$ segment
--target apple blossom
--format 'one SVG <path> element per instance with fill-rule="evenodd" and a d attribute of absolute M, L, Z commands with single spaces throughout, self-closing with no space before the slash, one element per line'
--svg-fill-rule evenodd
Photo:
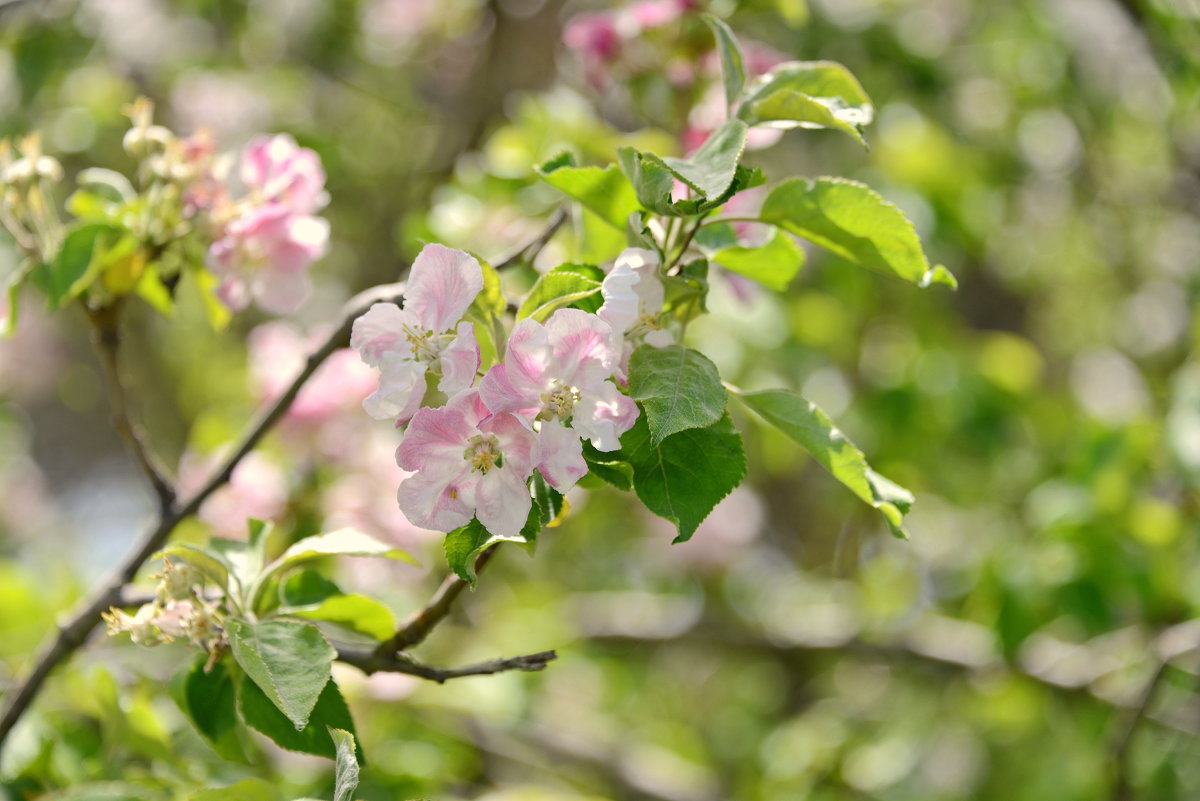
<path fill-rule="evenodd" d="M 598 316 L 576 309 L 560 309 L 543 325 L 528 317 L 517 324 L 509 338 L 505 361 L 491 368 L 481 383 L 480 392 L 489 410 L 517 414 L 528 428 L 537 425 L 539 437 L 537 465 L 547 480 L 559 491 L 565 491 L 587 472 L 578 438 L 589 438 L 598 449 L 608 451 L 619 449 L 619 436 L 633 426 L 638 414 L 636 404 L 608 380 L 617 365 L 620 350 L 614 350 L 614 331 Z"/>
<path fill-rule="evenodd" d="M 623 380 L 630 355 L 636 346 L 643 343 L 662 348 L 675 342 L 674 334 L 664 329 L 663 303 L 665 295 L 663 285 L 657 274 L 660 259 L 654 251 L 638 248 L 626 248 L 617 258 L 612 269 L 602 283 L 601 292 L 604 302 L 596 315 L 611 326 L 614 338 L 613 347 L 621 354 L 615 372 Z"/>
<path fill-rule="evenodd" d="M 513 414 L 493 413 L 482 401 L 478 390 L 470 387 L 451 398 L 444 407 L 418 409 L 397 452 L 398 466 L 415 473 L 400 484 L 398 495 L 400 508 L 413 524 L 446 532 L 466 524 L 474 517 L 495 536 L 516 536 L 525 524 L 533 501 L 525 483 L 533 472 L 537 438 Z"/>
<path fill-rule="evenodd" d="M 287 134 L 257 137 L 248 144 L 243 152 L 241 166 L 241 179 L 251 199 L 258 202 L 272 202 L 279 203 L 301 215 L 312 215 L 328 204 L 328 195 L 324 190 L 325 174 L 318 155 L 310 149 L 301 147 Z"/>
<path fill-rule="evenodd" d="M 423 249 L 414 262 L 407 285 L 404 309 L 392 303 L 377 303 L 354 322 L 350 345 L 358 350 L 364 362 L 380 369 L 379 389 L 364 401 L 366 412 L 377 419 L 395 419 L 402 424 L 415 414 L 426 392 L 426 373 L 439 378 L 437 388 L 446 395 L 453 395 L 472 385 L 481 361 L 473 325 L 461 319 L 483 286 L 482 270 L 478 262 L 467 253 L 431 243 Z"/>

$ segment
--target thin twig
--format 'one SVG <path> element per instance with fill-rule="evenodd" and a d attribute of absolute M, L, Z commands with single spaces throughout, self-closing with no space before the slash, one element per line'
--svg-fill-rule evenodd
<path fill-rule="evenodd" d="M 339 649 L 337 660 L 357 667 L 368 675 L 378 672 L 391 672 L 411 675 L 439 683 L 455 678 L 470 676 L 487 675 L 514 670 L 527 671 L 539 671 L 545 669 L 549 662 L 557 658 L 556 652 L 552 650 L 512 657 L 496 659 L 456 668 L 439 668 L 423 664 L 403 653 L 380 654 L 377 649 L 361 650 L 344 647 Z"/>
<path fill-rule="evenodd" d="M 1136 706 L 1130 711 L 1124 726 L 1113 744 L 1110 761 L 1115 772 L 1111 797 L 1112 801 L 1132 801 L 1134 797 L 1132 788 L 1131 771 L 1131 757 L 1133 741 L 1142 721 L 1147 718 L 1149 710 L 1155 699 L 1170 662 L 1170 655 L 1164 655 L 1159 659 L 1154 672 L 1144 687 Z"/>
<path fill-rule="evenodd" d="M 121 438 L 158 498 L 160 509 L 165 514 L 175 502 L 176 492 L 173 483 L 146 443 L 140 427 L 134 421 L 129 410 L 119 364 L 120 335 L 118 326 L 120 307 L 119 302 L 97 308 L 83 305 L 92 330 L 92 338 L 100 359 L 108 392 L 112 426 Z"/>
<path fill-rule="evenodd" d="M 309 356 L 302 369 L 285 392 L 248 426 L 240 444 L 211 475 L 198 491 L 180 507 L 174 503 L 163 509 L 156 524 L 145 532 L 126 558 L 113 573 L 58 629 L 56 636 L 42 648 L 28 677 L 5 695 L 3 711 L 0 715 L 0 747 L 54 668 L 84 643 L 88 635 L 100 621 L 102 612 L 121 603 L 122 590 L 135 576 L 143 563 L 161 549 L 180 522 L 196 513 L 203 502 L 228 481 L 234 470 L 283 416 L 303 386 L 322 363 L 336 350 L 346 345 L 354 320 L 369 308 L 368 304 L 355 307 L 318 350 Z"/>
<path fill-rule="evenodd" d="M 566 206 L 561 206 L 556 210 L 539 236 L 527 244 L 516 249 L 493 266 L 498 271 L 514 265 L 523 260 L 532 262 L 558 230 L 567 221 L 568 215 Z"/>
<path fill-rule="evenodd" d="M 394 636 L 377 647 L 376 652 L 382 659 L 420 644 L 436 626 L 448 615 L 457 599 L 469 584 L 456 574 L 450 574 L 443 581 L 428 604 L 416 612 L 401 625 Z M 484 550 L 476 560 L 475 569 L 477 574 L 486 566 L 498 548 L 498 542 Z"/>

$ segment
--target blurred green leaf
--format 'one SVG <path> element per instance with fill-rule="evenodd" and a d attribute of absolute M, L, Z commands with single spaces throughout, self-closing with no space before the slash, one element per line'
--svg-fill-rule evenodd
<path fill-rule="evenodd" d="M 744 98 L 738 109 L 738 117 L 750 125 L 768 124 L 774 127 L 831 128 L 843 131 L 865 145 L 861 129 L 873 120 L 873 105 L 858 80 L 843 65 L 830 61 L 788 62 L 777 66 L 751 83 L 746 89 Z"/>
<path fill-rule="evenodd" d="M 727 107 L 733 105 L 746 81 L 746 70 L 742 51 L 733 32 L 726 23 L 710 14 L 704 14 L 702 18 L 712 31 L 715 39 L 720 60 Z"/>
<path fill-rule="evenodd" d="M 757 247 L 749 247 L 738 245 L 723 248 L 712 254 L 712 260 L 732 271 L 752 279 L 776 291 L 785 291 L 804 265 L 805 257 L 803 249 L 786 232 L 775 230 L 767 242 Z"/>
<path fill-rule="evenodd" d="M 196 791 L 187 797 L 187 801 L 275 801 L 279 797 L 276 790 L 271 784 L 264 780 L 256 778 L 248 778 L 226 787 L 214 788 Z"/>
<path fill-rule="evenodd" d="M 69 230 L 58 253 L 48 266 L 46 291 L 50 305 L 57 308 L 85 291 L 99 274 L 107 248 L 121 237 L 123 229 L 113 224 L 88 222 L 75 226 Z"/>

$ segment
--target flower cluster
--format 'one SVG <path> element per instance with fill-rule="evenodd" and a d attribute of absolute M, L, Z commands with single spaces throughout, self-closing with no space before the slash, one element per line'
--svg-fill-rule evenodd
<path fill-rule="evenodd" d="M 224 631 L 219 620 L 216 603 L 203 600 L 203 579 L 195 569 L 186 564 L 176 565 L 166 560 L 164 570 L 155 576 L 160 579 L 156 592 L 156 599 L 139 607 L 133 616 L 115 607 L 102 614 L 110 635 L 129 633 L 133 643 L 150 647 L 180 639 L 185 640 L 191 645 L 212 652 L 224 642 Z"/>
<path fill-rule="evenodd" d="M 399 485 L 399 507 L 414 525 L 448 532 L 475 518 L 495 536 L 514 536 L 523 528 L 532 504 L 527 483 L 536 469 L 553 488 L 564 493 L 587 473 L 583 439 L 602 452 L 619 449 L 619 438 L 637 421 L 638 407 L 621 389 L 629 354 L 635 344 L 669 345 L 674 339 L 663 327 L 663 287 L 657 274 L 659 260 L 653 251 L 630 249 L 622 254 L 602 284 L 603 305 L 595 314 L 574 308 L 559 309 L 543 323 L 529 317 L 516 323 L 507 339 L 503 360 L 483 372 L 474 324 L 463 318 L 483 286 L 482 268 L 471 255 L 431 243 L 414 261 L 403 307 L 378 303 L 354 323 L 351 343 L 365 362 L 380 369 L 379 389 L 363 403 L 369 414 L 407 428 L 396 459 L 410 475 Z"/>

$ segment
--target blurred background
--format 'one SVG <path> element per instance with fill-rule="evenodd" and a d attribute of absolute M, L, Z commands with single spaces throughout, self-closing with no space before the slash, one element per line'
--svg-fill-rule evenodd
<path fill-rule="evenodd" d="M 1200 798 L 1200 525 L 1200 365 L 1193 360 L 1200 241 L 1200 6 L 1193 0 L 714 0 L 704 7 L 729 21 L 757 72 L 783 59 L 836 59 L 856 73 L 877 105 L 867 152 L 834 131 L 760 137 L 748 159 L 772 176 L 834 174 L 865 180 L 913 217 L 932 258 L 957 274 L 960 291 L 920 290 L 816 254 L 786 294 L 724 283 L 688 334 L 734 384 L 796 388 L 822 406 L 885 474 L 917 493 L 908 542 L 893 541 L 877 516 L 796 448 L 741 416 L 752 473 L 686 544 L 617 490 L 572 494 L 572 516 L 542 537 L 536 557 L 503 549 L 473 594 L 418 653 L 437 665 L 557 648 L 561 658 L 544 673 L 462 679 L 440 687 L 407 677 L 339 672 L 368 760 L 357 796 L 363 799 L 695 801 Z M 196 300 L 183 298 L 173 321 L 140 309 L 129 320 L 127 380 L 156 451 L 193 483 L 359 289 L 397 279 L 425 240 L 499 258 L 537 234 L 561 200 L 530 168 L 565 149 L 598 164 L 627 142 L 664 154 L 685 152 L 720 122 L 719 78 L 709 33 L 686 3 L 658 0 L 629 5 L 541 0 L 0 0 L 0 136 L 38 129 L 69 172 L 96 164 L 128 170 L 121 106 L 144 93 L 179 134 L 208 127 L 223 147 L 238 147 L 258 132 L 287 131 L 320 154 L 329 176 L 332 252 L 314 267 L 315 296 L 296 317 L 274 321 L 251 311 L 214 334 Z M 22 672 L 56 616 L 122 556 L 154 508 L 108 423 L 101 376 L 76 309 L 50 317 L 28 296 L 15 337 L 0 343 L 0 685 Z M 202 742 L 161 688 L 187 654 L 181 645 L 147 651 L 98 635 L 50 684 L 6 747 L 0 777 L 11 798 L 182 798 L 189 790 L 261 775 L 292 796 L 331 794 L 330 763 L 279 751 L 258 738 L 251 766 L 223 762 Z M 439 535 L 413 530 L 395 507 L 394 431 L 360 412 L 374 376 L 346 353 L 327 366 L 292 415 L 181 536 L 240 535 L 246 516 L 271 517 L 294 535 L 355 524 L 420 552 L 425 567 L 343 563 L 344 582 L 387 598 L 400 616 L 421 603 L 444 573 Z M 538 257 L 541 270 L 580 254 L 568 229 Z M 16 267 L 16 253 L 2 241 L 0 274 Z"/>

